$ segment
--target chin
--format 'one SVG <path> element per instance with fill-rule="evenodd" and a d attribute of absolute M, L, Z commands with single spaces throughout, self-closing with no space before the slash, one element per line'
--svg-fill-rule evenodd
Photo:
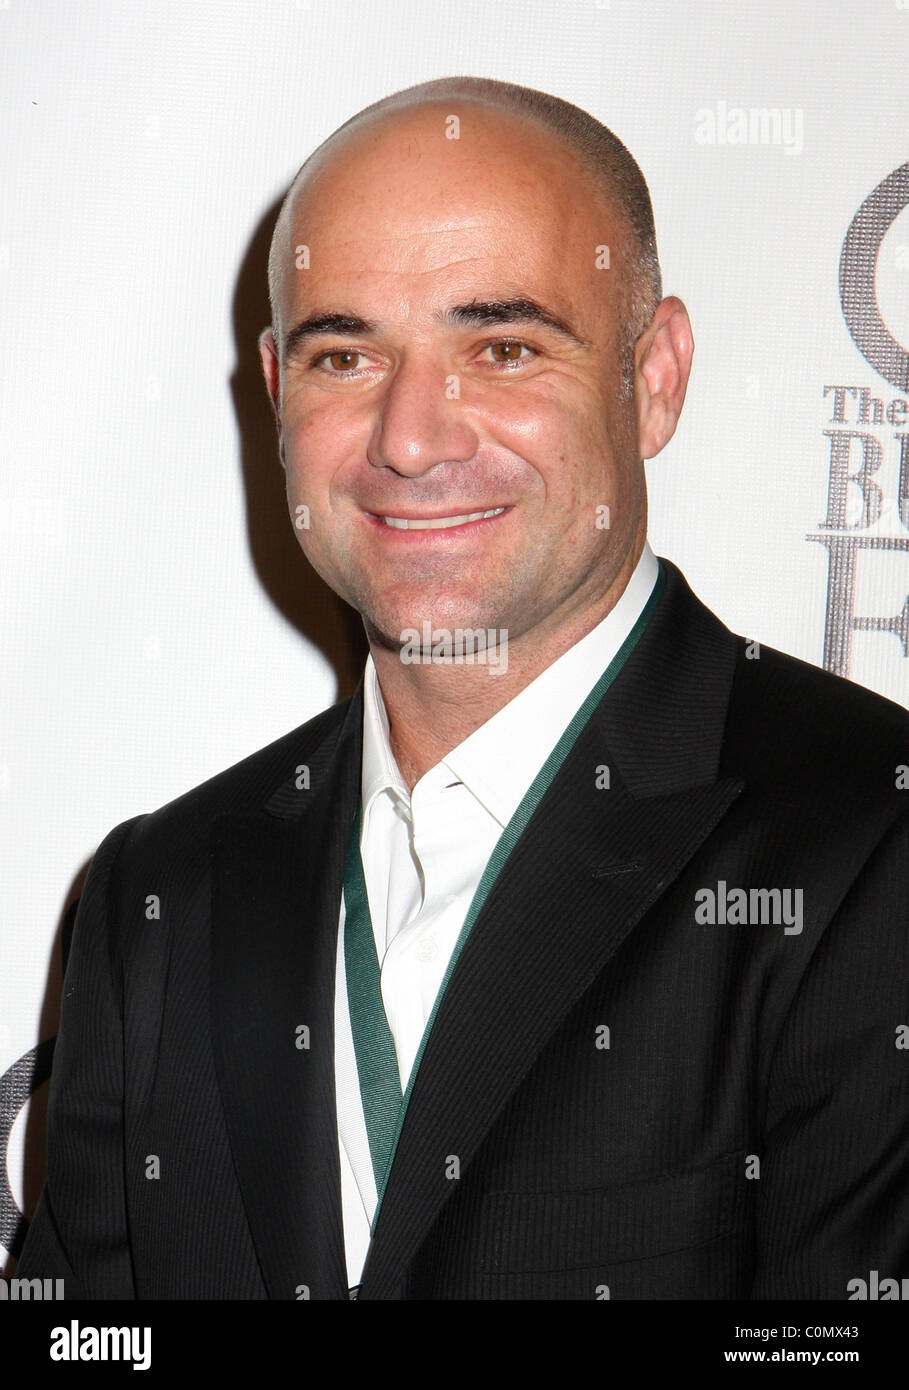
<path fill-rule="evenodd" d="M 402 633 L 422 632 L 424 623 L 428 623 L 431 629 L 469 629 L 502 626 L 496 614 L 490 614 L 478 602 L 467 603 L 462 600 L 435 599 L 424 604 L 412 603 L 390 614 L 387 610 L 366 616 L 364 620 L 370 632 L 376 634 L 382 645 L 390 649 L 399 649 L 407 639 Z"/>

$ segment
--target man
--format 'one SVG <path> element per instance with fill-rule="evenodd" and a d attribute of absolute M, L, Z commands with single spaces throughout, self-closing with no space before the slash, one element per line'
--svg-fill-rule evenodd
<path fill-rule="evenodd" d="M 694 343 L 683 303 L 662 297 L 649 196 L 638 167 L 612 134 L 567 102 L 505 84 L 458 77 L 407 90 L 358 114 L 306 161 L 281 209 L 270 262 L 273 325 L 259 340 L 296 532 L 311 564 L 362 615 L 371 653 L 356 695 L 173 803 L 115 828 L 97 852 L 74 930 L 50 1105 L 48 1178 L 19 1272 L 66 1278 L 68 1293 L 99 1298 L 530 1299 L 847 1299 L 851 1280 L 909 1274 L 909 1167 L 905 893 L 909 878 L 907 714 L 870 693 L 730 633 L 691 593 L 678 569 L 649 550 L 644 466 L 672 437 L 685 396 Z"/>

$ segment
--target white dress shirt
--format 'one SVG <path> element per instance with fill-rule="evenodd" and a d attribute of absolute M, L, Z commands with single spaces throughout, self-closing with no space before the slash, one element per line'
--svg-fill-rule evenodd
<path fill-rule="evenodd" d="M 382 996 L 396 1050 L 402 1092 L 406 1088 L 427 1021 L 480 878 L 500 836 L 565 729 L 627 637 L 644 608 L 658 576 L 658 560 L 647 544 L 623 593 L 609 615 L 418 780 L 410 794 L 390 748 L 388 719 L 371 654 L 365 667 L 362 778 L 361 856 L 381 978 Z M 344 904 L 342 895 L 339 924 L 335 1004 L 336 1084 L 344 1239 L 349 1284 L 358 1284 L 368 1250 L 377 1194 L 361 1100 L 348 1006 L 343 944 Z"/>

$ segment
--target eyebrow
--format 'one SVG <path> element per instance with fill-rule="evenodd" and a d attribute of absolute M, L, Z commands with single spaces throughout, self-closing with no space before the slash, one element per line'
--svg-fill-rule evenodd
<path fill-rule="evenodd" d="M 534 323 L 547 328 L 578 346 L 587 347 L 591 346 L 567 320 L 530 298 L 512 297 L 470 302 L 453 306 L 434 315 L 436 322 L 459 327 L 515 323 Z M 341 312 L 327 312 L 310 315 L 287 332 L 284 342 L 284 359 L 294 355 L 305 342 L 315 337 L 329 335 L 374 335 L 380 331 L 380 324 L 353 313 Z"/>

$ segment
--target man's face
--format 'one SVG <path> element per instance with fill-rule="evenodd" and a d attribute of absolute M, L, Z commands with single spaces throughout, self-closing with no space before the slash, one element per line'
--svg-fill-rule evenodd
<path fill-rule="evenodd" d="M 450 104 L 421 106 L 346 135 L 318 163 L 296 200 L 283 297 L 285 335 L 315 316 L 338 315 L 357 321 L 294 338 L 283 365 L 278 409 L 290 511 L 302 549 L 325 581 L 362 614 L 371 639 L 397 648 L 404 628 L 431 626 L 506 629 L 511 643 L 529 633 L 541 638 L 597 602 L 641 548 L 646 517 L 643 471 L 638 454 L 634 403 L 620 400 L 618 248 L 624 229 L 600 201 L 562 142 L 530 122 L 460 103 L 460 139 L 445 138 Z M 531 302 L 564 326 L 536 321 L 518 304 L 485 321 L 468 305 Z M 428 530 L 389 525 L 384 518 L 447 521 Z M 309 268 L 294 268 L 295 247 L 308 246 Z M 455 519 L 496 509 L 498 515 L 458 525 Z"/>

